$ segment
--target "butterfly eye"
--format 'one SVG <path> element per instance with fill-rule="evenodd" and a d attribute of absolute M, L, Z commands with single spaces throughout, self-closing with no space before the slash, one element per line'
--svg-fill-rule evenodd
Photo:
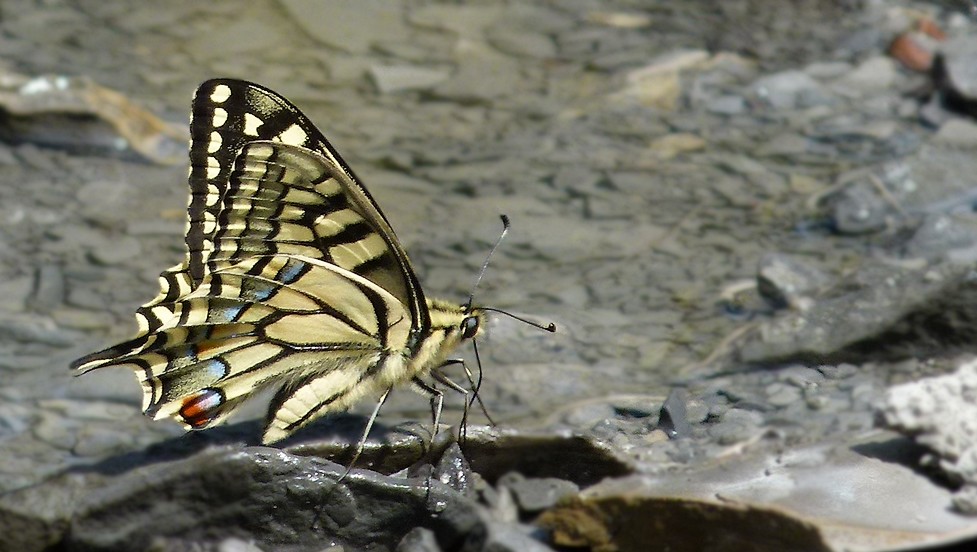
<path fill-rule="evenodd" d="M 479 328 L 479 322 L 477 317 L 473 316 L 467 316 L 461 324 L 461 330 L 463 338 L 468 339 L 475 336 Z"/>

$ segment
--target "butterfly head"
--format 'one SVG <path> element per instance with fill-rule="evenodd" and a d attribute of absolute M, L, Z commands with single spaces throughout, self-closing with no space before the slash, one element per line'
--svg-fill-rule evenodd
<path fill-rule="evenodd" d="M 444 339 L 450 346 L 454 346 L 465 340 L 472 339 L 481 334 L 485 323 L 485 312 L 483 308 L 473 306 L 469 304 L 461 305 L 443 300 L 429 300 L 429 309 L 433 329 L 443 332 Z"/>

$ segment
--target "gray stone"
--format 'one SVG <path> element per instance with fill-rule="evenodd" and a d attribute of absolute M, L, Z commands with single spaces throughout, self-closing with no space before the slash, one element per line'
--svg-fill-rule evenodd
<path fill-rule="evenodd" d="M 477 479 L 457 442 L 450 445 L 434 467 L 433 475 L 435 479 L 458 492 L 473 499 L 476 493 L 475 487 Z"/>
<path fill-rule="evenodd" d="M 953 118 L 942 124 L 933 139 L 934 143 L 960 148 L 966 148 L 970 149 L 977 148 L 977 123 L 972 121 L 958 118 Z"/>
<path fill-rule="evenodd" d="M 938 74 L 937 84 L 946 93 L 971 101 L 977 100 L 977 68 L 973 62 L 977 57 L 977 38 L 970 34 L 961 34 L 941 44 L 938 66 L 935 70 Z"/>
<path fill-rule="evenodd" d="M 805 67 L 804 72 L 816 79 L 831 79 L 839 77 L 851 71 L 852 67 L 850 63 L 839 61 L 833 62 L 815 62 Z"/>
<path fill-rule="evenodd" d="M 977 337 L 970 322 L 972 309 L 977 309 L 977 285 L 970 279 L 968 266 L 947 263 L 923 269 L 912 269 L 878 263 L 869 263 L 821 295 L 806 312 L 789 311 L 763 324 L 739 344 L 739 359 L 748 362 L 781 362 L 800 360 L 823 362 L 860 360 L 866 357 L 895 359 L 944 352 L 947 344 L 968 342 Z"/>
<path fill-rule="evenodd" d="M 42 317 L 8 314 L 0 318 L 0 337 L 8 342 L 13 341 L 24 343 L 38 343 L 56 347 L 70 346 L 76 338 L 75 334 L 57 327 L 48 319 Z"/>
<path fill-rule="evenodd" d="M 336 482 L 345 468 L 316 458 L 294 456 L 271 448 L 212 449 L 184 460 L 165 462 L 147 459 L 144 464 L 91 489 L 76 506 L 65 544 L 69 549 L 130 550 L 146 548 L 154 538 L 177 538 L 192 542 L 208 542 L 214 537 L 213 527 L 235 527 L 234 536 L 251 541 L 258 547 L 308 549 L 328 539 L 349 549 L 382 546 L 393 549 L 412 526 L 430 529 L 444 547 L 455 548 L 460 535 L 469 534 L 479 523 L 474 504 L 438 482 L 425 478 L 414 480 L 397 479 L 366 471 L 353 470 L 340 484 Z M 163 492 L 169 499 L 157 500 Z"/>
<path fill-rule="evenodd" d="M 692 428 L 688 418 L 686 405 L 689 400 L 688 392 L 680 388 L 673 388 L 662 405 L 659 420 L 658 427 L 663 430 L 672 438 L 686 438 L 692 436 Z"/>
<path fill-rule="evenodd" d="M 836 91 L 847 94 L 861 95 L 876 94 L 891 89 L 898 78 L 898 69 L 895 62 L 892 58 L 879 56 L 867 59 L 846 74 L 832 83 L 831 88 Z"/>
<path fill-rule="evenodd" d="M 730 445 L 746 441 L 759 434 L 762 430 L 763 417 L 759 412 L 733 408 L 726 411 L 719 422 L 708 429 L 709 434 L 719 445 Z"/>
<path fill-rule="evenodd" d="M 826 287 L 830 281 L 827 275 L 816 268 L 797 259 L 783 254 L 769 253 L 763 256 L 758 263 L 757 276 L 757 288 L 760 294 L 777 308 L 789 307 L 803 309 L 813 301 L 813 296 Z"/>
<path fill-rule="evenodd" d="M 112 266 L 131 262 L 139 256 L 142 250 L 140 242 L 134 238 L 126 237 L 122 237 L 100 243 L 93 248 L 90 253 L 93 261 L 101 265 Z"/>
<path fill-rule="evenodd" d="M 404 14 L 401 6 L 393 6 L 382 0 L 332 0 L 328 2 L 321 2 L 317 0 L 283 0 L 282 4 L 295 24 L 305 31 L 307 36 L 336 50 L 358 54 L 364 54 L 368 52 L 374 37 L 380 37 L 384 40 L 406 40 L 409 36 L 409 29 L 404 20 Z"/>
<path fill-rule="evenodd" d="M 740 96 L 728 95 L 722 95 L 711 100 L 706 104 L 706 109 L 710 112 L 723 115 L 737 115 L 745 112 L 747 107 L 746 100 Z"/>
<path fill-rule="evenodd" d="M 40 266 L 36 272 L 34 289 L 30 301 L 30 306 L 35 310 L 42 313 L 49 313 L 63 304 L 65 297 L 65 280 L 61 267 L 55 264 L 47 263 Z"/>
<path fill-rule="evenodd" d="M 398 544 L 394 552 L 442 552 L 442 548 L 438 544 L 436 536 L 431 530 L 421 527 L 416 527 L 408 532 Z"/>
<path fill-rule="evenodd" d="M 941 214 L 927 215 L 916 229 L 912 236 L 904 245 L 904 252 L 907 257 L 924 258 L 930 260 L 952 257 L 954 252 L 958 253 L 973 249 L 977 244 L 977 217 L 972 213 L 965 213 Z"/>
<path fill-rule="evenodd" d="M 767 400 L 770 405 L 777 407 L 783 407 L 799 403 L 803 401 L 801 390 L 794 386 L 779 382 L 775 382 L 766 387 L 765 392 L 767 395 Z"/>
<path fill-rule="evenodd" d="M 839 233 L 851 235 L 876 232 L 885 228 L 887 223 L 886 217 L 889 211 L 889 206 L 885 201 L 869 183 L 859 182 L 848 186 L 832 199 L 832 218 L 835 228 Z"/>
<path fill-rule="evenodd" d="M 579 487 L 573 482 L 555 478 L 525 478 L 516 473 L 505 474 L 499 481 L 499 485 L 509 488 L 512 492 L 514 497 L 522 512 L 531 514 L 540 512 L 554 505 L 561 499 L 579 492 Z"/>
<path fill-rule="evenodd" d="M 824 103 L 828 97 L 827 93 L 820 84 L 808 75 L 800 71 L 790 70 L 779 73 L 762 77 L 756 80 L 751 87 L 756 96 L 774 108 L 787 110 Z"/>
<path fill-rule="evenodd" d="M 386 94 L 399 92 L 407 90 L 417 90 L 429 88 L 449 78 L 451 73 L 446 69 L 405 65 L 391 66 L 382 66 L 376 65 L 370 67 L 369 72 L 371 79 L 380 93 Z"/>
<path fill-rule="evenodd" d="M 230 537 L 232 538 L 227 538 L 218 543 L 216 552 L 264 552 L 263 549 L 257 546 L 252 542 L 238 538 Z"/>
<path fill-rule="evenodd" d="M 509 25 L 495 25 L 487 31 L 487 38 L 490 44 L 500 51 L 515 57 L 534 59 L 544 59 L 554 57 L 557 51 L 554 41 L 548 36 L 523 28 L 514 28 Z"/>
<path fill-rule="evenodd" d="M 536 527 L 489 521 L 486 525 L 486 531 L 484 535 L 471 535 L 466 543 L 464 551 L 503 552 L 554 552 L 554 550 L 542 542 L 543 532 Z M 534 537 L 533 533 L 538 533 Z"/>

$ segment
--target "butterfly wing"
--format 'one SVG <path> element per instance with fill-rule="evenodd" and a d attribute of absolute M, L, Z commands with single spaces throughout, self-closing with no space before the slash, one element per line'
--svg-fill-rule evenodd
<path fill-rule="evenodd" d="M 373 198 L 314 124 L 295 106 L 275 92 L 254 83 L 233 79 L 212 79 L 199 85 L 192 102 L 189 182 L 190 192 L 186 238 L 187 256 L 184 261 L 160 274 L 160 291 L 155 299 L 139 308 L 136 313 L 138 328 L 137 337 L 129 344 L 130 348 L 137 348 L 146 342 L 139 339 L 161 327 L 172 314 L 165 306 L 199 285 L 207 271 L 219 264 L 242 254 L 225 239 L 221 245 L 216 242 L 221 225 L 218 221 L 231 180 L 230 175 L 239 153 L 248 142 L 267 140 L 303 147 L 321 154 L 326 160 L 331 176 L 342 186 L 346 196 L 386 243 L 389 255 L 362 269 L 368 278 L 390 291 L 408 307 L 414 328 L 428 328 L 430 321 L 423 293 L 408 259 L 387 220 Z"/>
<path fill-rule="evenodd" d="M 157 418 L 171 416 L 196 429 L 218 422 L 256 390 L 276 383 L 284 383 L 271 405 L 265 442 L 275 441 L 323 414 L 346 407 L 361 397 L 390 385 L 383 370 L 402 365 L 405 351 L 428 310 L 415 308 L 419 293 L 405 256 L 382 216 L 363 188 L 327 156 L 305 148 L 277 142 L 257 141 L 244 145 L 223 190 L 203 279 L 189 290 L 184 277 L 162 299 L 141 309 L 153 317 L 153 327 L 133 340 L 77 360 L 74 365 L 84 371 L 109 365 L 127 365 L 138 373 L 144 389 L 144 410 Z"/>
<path fill-rule="evenodd" d="M 282 419 L 271 443 L 327 412 L 346 408 L 363 395 L 377 390 L 369 369 L 380 366 L 406 342 L 410 328 L 406 322 L 408 313 L 397 299 L 368 280 L 317 259 L 295 255 L 255 256 L 208 274 L 196 289 L 169 306 L 177 315 L 149 336 L 148 342 L 137 351 L 113 358 L 109 364 L 129 367 L 136 372 L 144 391 L 143 409 L 156 419 L 171 417 L 196 430 L 220 422 L 255 391 L 277 383 L 292 392 L 279 396 L 271 411 L 269 423 Z"/>

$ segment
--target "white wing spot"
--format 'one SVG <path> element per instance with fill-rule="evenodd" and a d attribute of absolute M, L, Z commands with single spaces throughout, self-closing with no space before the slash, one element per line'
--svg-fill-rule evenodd
<path fill-rule="evenodd" d="M 213 120 L 212 127 L 218 128 L 222 126 L 227 120 L 228 116 L 227 111 L 222 108 L 215 108 L 213 112 Z"/>
<path fill-rule="evenodd" d="M 222 137 L 220 133 L 216 131 L 213 131 L 210 136 L 210 140 L 207 146 L 208 153 L 213 153 L 217 152 L 220 148 L 222 144 Z"/>
<path fill-rule="evenodd" d="M 244 118 L 245 123 L 243 132 L 248 135 L 257 136 L 258 134 L 258 128 L 263 124 L 262 120 L 255 115 L 251 113 L 245 113 Z"/>
<path fill-rule="evenodd" d="M 308 134 L 300 127 L 294 123 L 276 137 L 282 142 L 291 145 L 305 145 L 308 139 Z"/>
<path fill-rule="evenodd" d="M 207 179 L 215 179 L 219 175 L 221 168 L 220 164 L 215 157 L 208 157 L 207 175 Z"/>
<path fill-rule="evenodd" d="M 221 85 L 216 86 L 211 94 L 210 99 L 215 103 L 223 103 L 230 97 L 231 93 L 230 88 L 226 85 L 221 84 Z"/>

